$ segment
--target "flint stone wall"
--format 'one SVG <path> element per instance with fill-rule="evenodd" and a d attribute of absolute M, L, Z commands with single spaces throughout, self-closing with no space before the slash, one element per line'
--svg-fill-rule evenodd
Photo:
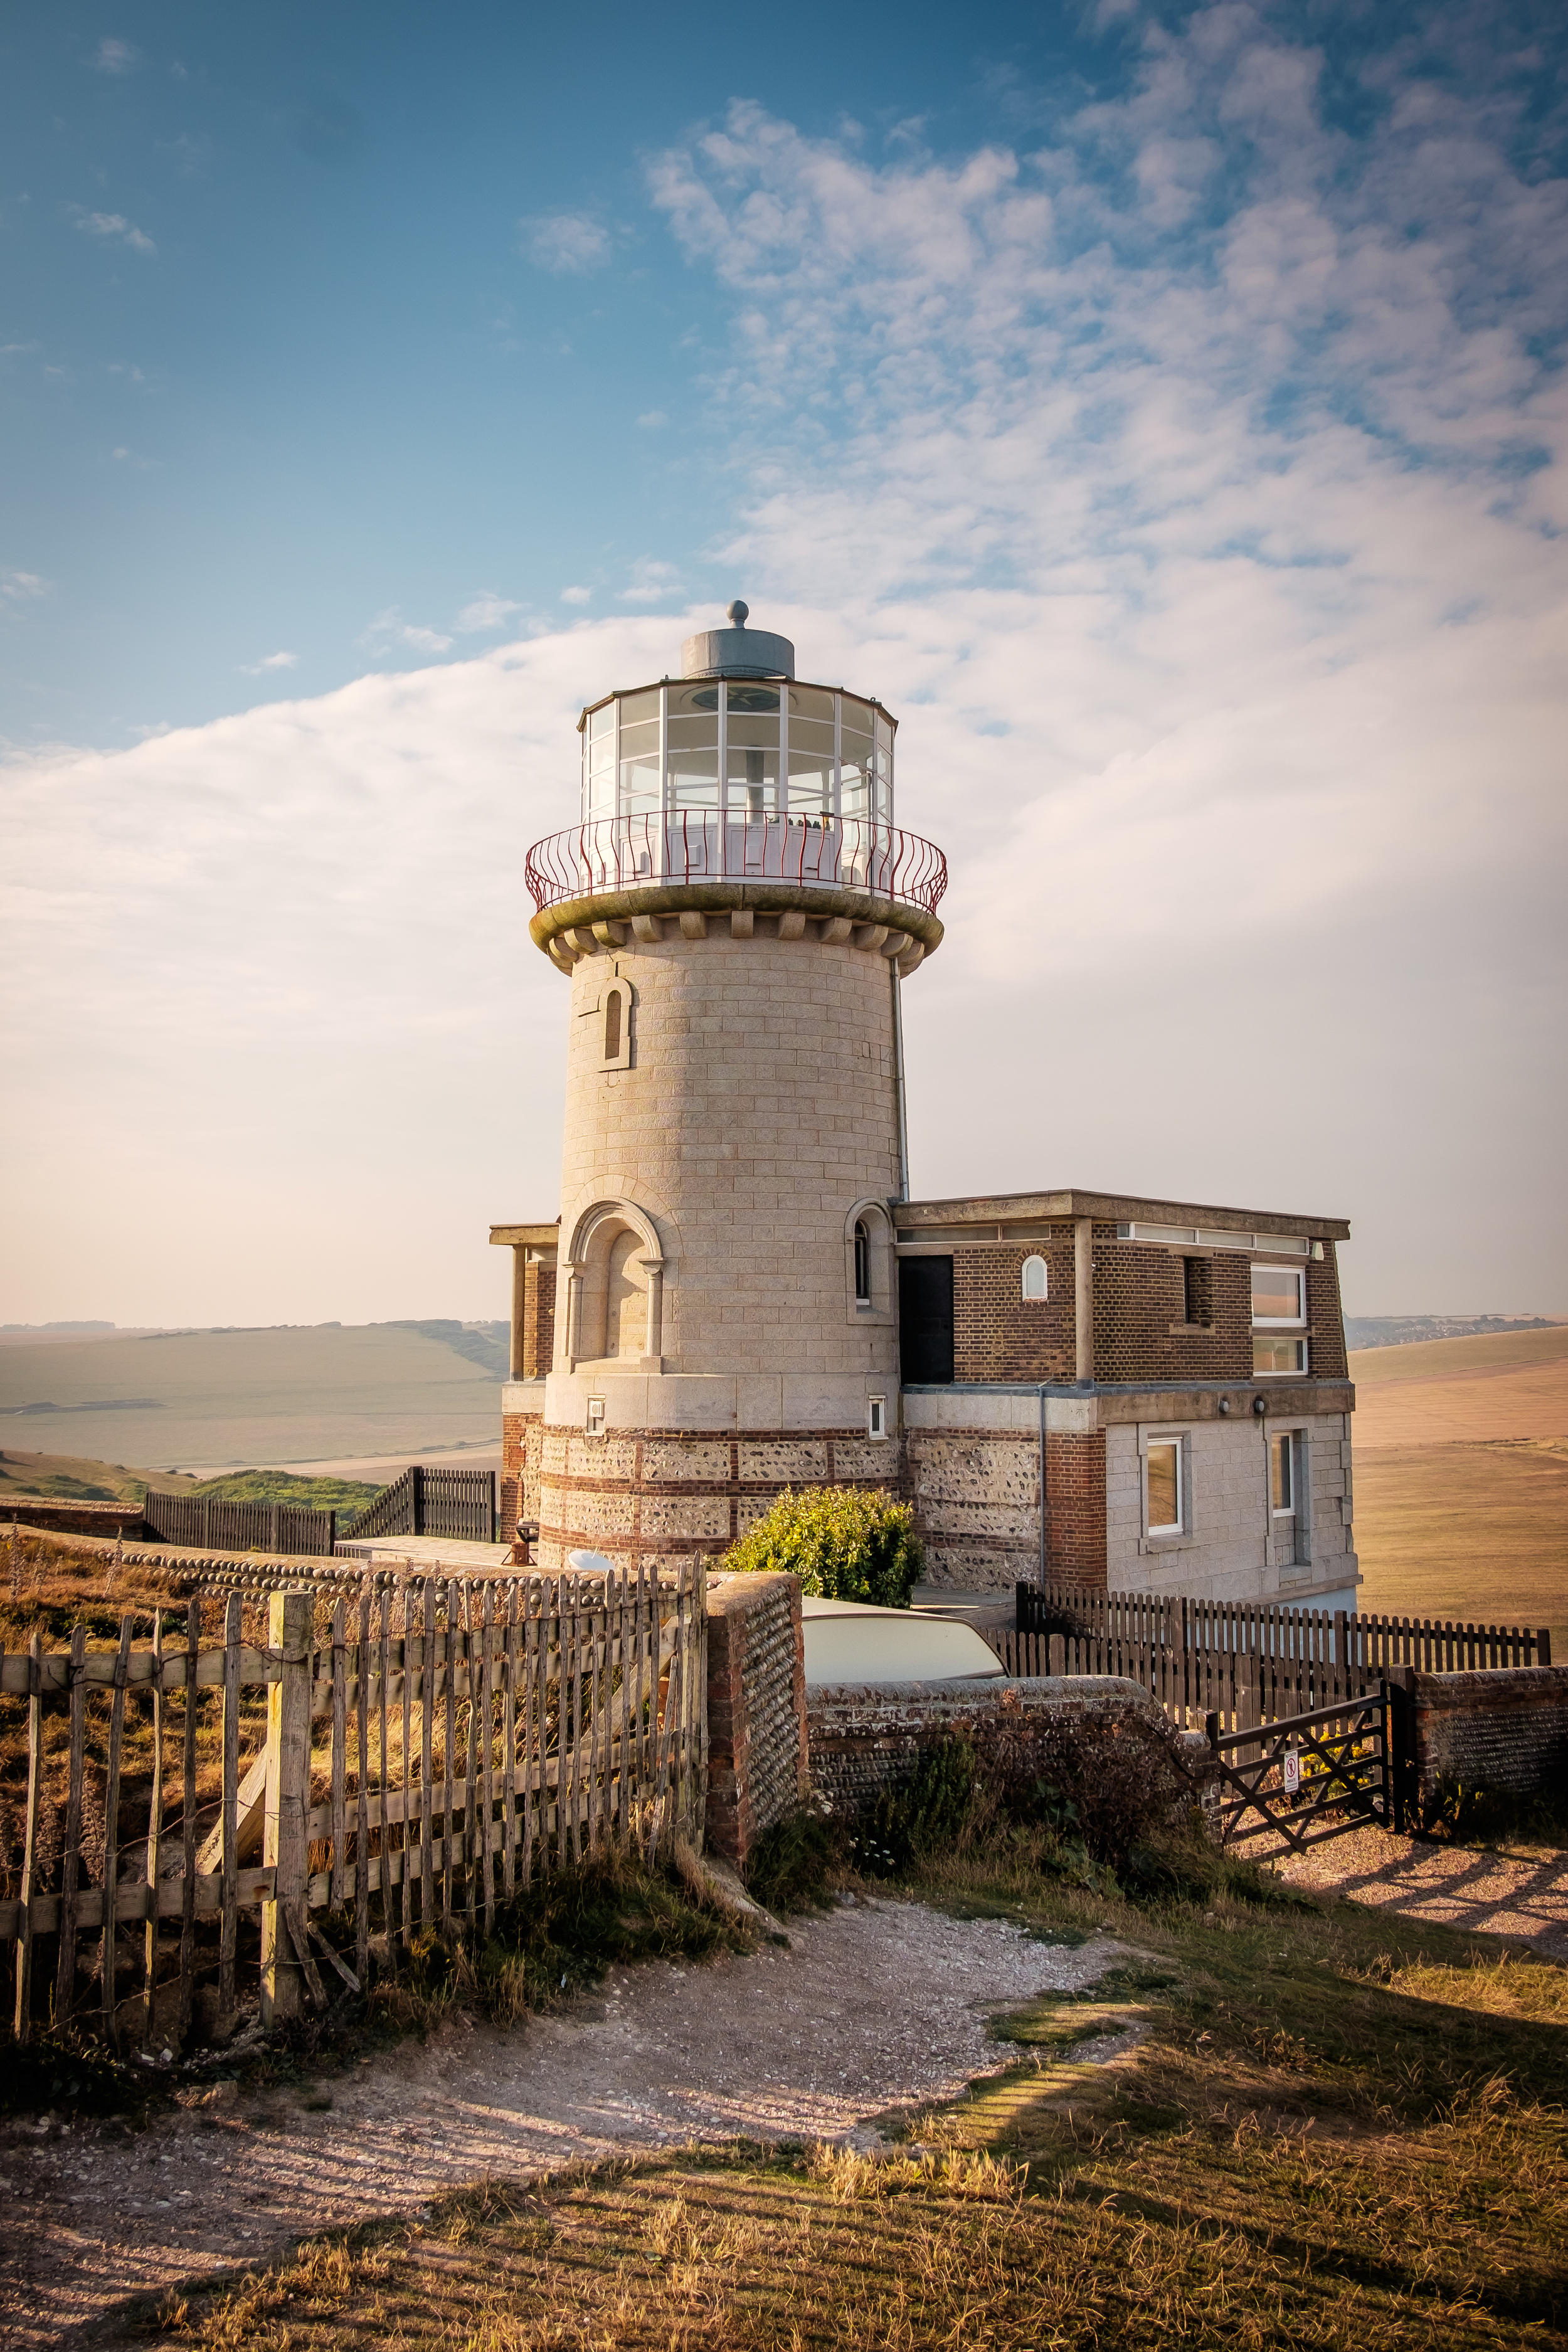
<path fill-rule="evenodd" d="M 811 1782 L 837 1811 L 855 1819 L 866 1814 L 884 1793 L 898 1793 L 913 1780 L 924 1751 L 956 1738 L 984 1745 L 986 1731 L 1005 1726 L 1012 1737 L 1027 1738 L 1029 1726 L 1055 1727 L 1066 1719 L 1114 1738 L 1125 1725 L 1164 1727 L 1162 1708 L 1140 1685 L 1128 1678 L 1110 1676 L 1048 1676 L 1023 1679 L 929 1684 L 912 1681 L 815 1686 L 806 1695 Z"/>
<path fill-rule="evenodd" d="M 1526 1796 L 1562 1782 L 1568 1767 L 1568 1666 L 1546 1666 L 1435 1675 L 1410 1674 L 1406 1686 L 1413 1689 L 1420 1794 L 1423 1801 L 1434 1796 L 1440 1778 Z"/>
<path fill-rule="evenodd" d="M 709 1776 L 704 1843 L 710 1851 L 742 1870 L 763 1832 L 802 1803 L 808 1790 L 805 1696 L 800 1582 L 785 1574 L 713 1576 L 707 1585 Z"/>

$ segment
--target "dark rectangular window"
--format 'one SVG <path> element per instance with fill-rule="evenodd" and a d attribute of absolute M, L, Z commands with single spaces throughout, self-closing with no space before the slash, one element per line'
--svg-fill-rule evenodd
<path fill-rule="evenodd" d="M 901 1379 L 907 1383 L 950 1384 L 953 1380 L 954 1346 L 953 1259 L 950 1256 L 917 1256 L 900 1261 L 900 1334 Z"/>
<path fill-rule="evenodd" d="M 1213 1318 L 1212 1264 L 1207 1258 L 1188 1256 L 1183 1259 L 1184 1290 L 1184 1320 L 1190 1325 L 1209 1325 Z"/>

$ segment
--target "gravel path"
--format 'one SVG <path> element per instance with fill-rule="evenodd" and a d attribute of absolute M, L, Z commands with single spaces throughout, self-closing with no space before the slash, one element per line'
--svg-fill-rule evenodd
<path fill-rule="evenodd" d="M 987 2015 L 1042 1993 L 1092 1982 L 1122 1948 L 1103 1935 L 1077 1948 L 1041 1943 L 1001 1921 L 958 1922 L 919 1906 L 870 1901 L 792 1927 L 792 1945 L 689 1970 L 659 1964 L 623 1971 L 605 1987 L 606 1997 L 510 2032 L 457 2021 L 428 2044 L 407 2043 L 309 2090 L 170 2114 L 146 2133 L 125 2138 L 92 2124 L 9 2126 L 0 2137 L 0 2185 L 6 2218 L 0 2245 L 0 2340 L 19 2346 L 57 2342 L 109 2317 L 121 2298 L 265 2260 L 297 2235 L 415 2207 L 433 2194 L 489 2176 L 518 2178 L 585 2157 L 682 2144 L 693 2137 L 844 2137 L 890 2105 L 954 2095 L 974 2076 L 1011 2062 L 986 2033 Z"/>
<path fill-rule="evenodd" d="M 1436 1843 L 1367 1827 L 1279 1861 L 1280 1874 L 1292 1883 L 1458 1929 L 1523 1939 L 1554 1958 L 1568 1959 L 1568 1851 L 1548 1848 L 1501 1853 Z"/>

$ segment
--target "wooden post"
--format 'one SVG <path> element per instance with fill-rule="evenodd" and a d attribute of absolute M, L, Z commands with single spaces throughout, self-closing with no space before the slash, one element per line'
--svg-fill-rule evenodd
<path fill-rule="evenodd" d="M 311 1691 L 312 1595 L 308 1592 L 273 1593 L 269 1605 L 268 1646 L 282 1654 L 280 1680 L 268 1685 L 264 1862 L 276 1869 L 274 1898 L 262 1906 L 260 2010 L 264 2029 L 300 2013 L 301 1971 L 284 1914 L 285 1905 L 304 1905 L 308 1851 L 305 1829 L 310 1790 L 310 1741 Z"/>
<path fill-rule="evenodd" d="M 15 1984 L 14 2033 L 17 2042 L 27 2040 L 30 2031 L 35 1894 L 43 1766 L 42 1747 L 42 1670 L 41 1633 L 36 1628 L 31 1636 L 28 1656 L 28 1780 Z M 13 1561 L 16 1558 L 13 1536 Z"/>

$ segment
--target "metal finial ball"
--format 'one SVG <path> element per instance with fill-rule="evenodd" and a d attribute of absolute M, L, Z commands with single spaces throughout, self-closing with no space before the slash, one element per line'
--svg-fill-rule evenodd
<path fill-rule="evenodd" d="M 738 627 L 743 627 L 749 616 L 749 606 L 742 600 L 736 600 L 731 604 L 727 609 L 727 617 Z"/>

